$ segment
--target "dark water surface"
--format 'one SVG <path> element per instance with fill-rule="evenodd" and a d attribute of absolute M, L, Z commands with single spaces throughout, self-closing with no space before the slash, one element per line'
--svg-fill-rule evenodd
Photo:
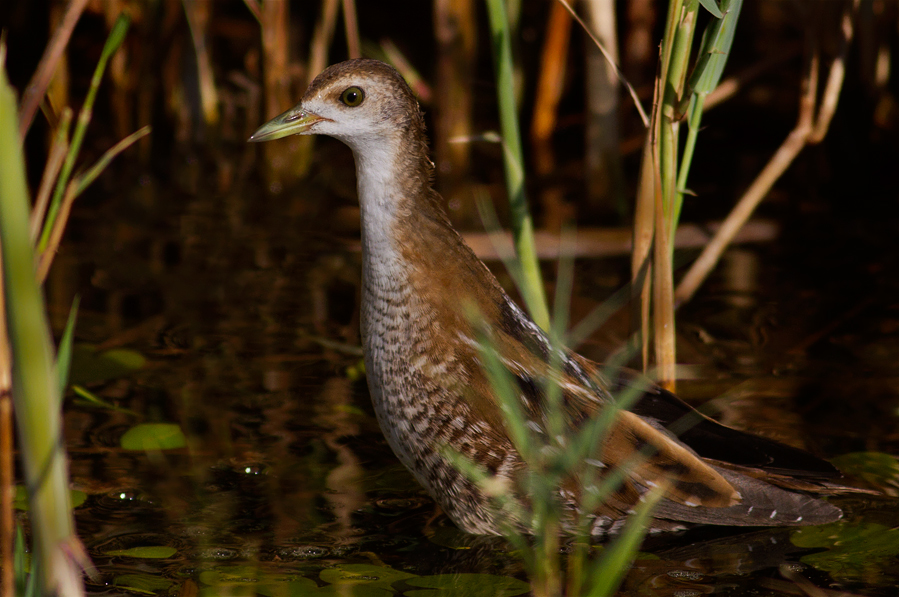
<path fill-rule="evenodd" d="M 347 154 L 336 154 L 338 174 L 322 174 L 297 190 L 271 195 L 244 170 L 226 180 L 216 165 L 180 157 L 174 182 L 141 177 L 79 203 L 47 289 L 55 323 L 62 325 L 73 294 L 82 295 L 77 336 L 82 343 L 139 351 L 148 361 L 142 370 L 112 380 L 89 369 L 75 373 L 97 396 L 129 412 L 87 405 L 68 394 L 65 424 L 75 486 L 88 494 L 77 514 L 78 530 L 100 574 L 88 587 L 95 594 L 226 595 L 465 595 L 518 594 L 481 577 L 447 592 L 417 588 L 414 576 L 478 573 L 525 579 L 521 563 L 502 540 L 470 537 L 456 531 L 391 454 L 374 419 L 360 365 L 356 307 L 359 274 L 358 223 Z M 681 361 L 692 365 L 680 392 L 697 402 L 710 400 L 724 421 L 804 446 L 830 458 L 864 450 L 898 452 L 899 334 L 895 253 L 890 253 L 893 220 L 875 212 L 847 218 L 832 206 L 807 214 L 810 201 L 801 198 L 782 206 L 783 238 L 774 244 L 736 249 L 699 297 L 680 312 Z M 621 590 L 628 595 L 801 595 L 802 585 L 869 595 L 894 595 L 899 579 L 899 513 L 894 500 L 842 499 L 846 520 L 823 529 L 735 531 L 704 529 L 649 540 Z M 576 318 L 610 295 L 627 277 L 626 259 L 581 262 L 573 308 Z M 123 432 L 142 422 L 177 422 L 188 438 L 188 448 L 151 453 L 121 449 Z M 614 322 L 581 348 L 597 359 L 625 334 L 626 322 Z M 168 546 L 150 559 L 129 548 Z"/>

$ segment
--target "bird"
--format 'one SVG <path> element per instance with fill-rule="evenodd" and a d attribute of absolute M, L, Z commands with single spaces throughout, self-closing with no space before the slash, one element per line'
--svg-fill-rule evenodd
<path fill-rule="evenodd" d="M 354 155 L 362 226 L 361 334 L 367 379 L 376 418 L 393 452 L 458 528 L 471 534 L 502 535 L 512 528 L 528 532 L 530 498 L 521 480 L 529 465 L 504 419 L 503 404 L 485 368 L 485 342 L 507 371 L 530 433 L 548 446 L 565 444 L 565 437 L 550 438 L 546 379 L 556 380 L 567 434 L 572 435 L 606 411 L 614 413 L 611 426 L 584 461 L 592 479 L 609 482 L 615 468 L 627 464 L 625 476 L 598 504 L 584 509 L 584 487 L 573 478 L 560 484 L 557 491 L 563 533 L 585 528 L 594 538 L 614 534 L 654 487 L 664 492 L 647 526 L 650 532 L 673 531 L 696 525 L 752 527 L 817 525 L 840 520 L 843 511 L 820 497 L 847 490 L 836 467 L 802 450 L 723 425 L 703 415 L 666 390 L 625 369 L 610 370 L 550 341 L 548 335 L 516 304 L 452 226 L 433 184 L 434 174 L 422 111 L 408 84 L 394 68 L 378 60 L 358 58 L 331 65 L 314 79 L 297 105 L 258 128 L 248 141 L 269 141 L 296 134 L 329 136 L 344 142 Z M 501 483 L 490 489 L 458 464 L 460 455 L 490 479 Z M 641 397 L 625 408 L 617 408 L 621 393 L 636 387 Z M 513 499 L 519 508 L 503 507 L 495 487 L 504 488 L 506 502 Z M 689 419 L 677 436 L 668 428 Z"/>

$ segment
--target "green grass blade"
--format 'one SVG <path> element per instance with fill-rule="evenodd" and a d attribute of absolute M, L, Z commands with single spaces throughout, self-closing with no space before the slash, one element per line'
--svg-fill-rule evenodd
<path fill-rule="evenodd" d="M 606 550 L 603 555 L 593 567 L 592 571 L 592 578 L 588 586 L 591 590 L 586 594 L 590 597 L 609 597 L 617 590 L 631 564 L 647 531 L 647 523 L 656 505 L 664 494 L 664 487 L 660 486 L 646 495 L 644 501 L 637 508 L 626 524 L 622 533 Z"/>
<path fill-rule="evenodd" d="M 482 334 L 479 342 L 481 359 L 490 384 L 498 400 L 508 432 L 513 443 L 526 461 L 533 461 L 535 442 L 533 435 L 526 423 L 527 418 L 520 403 L 519 394 L 511 373 L 506 368 L 491 341 L 486 335 Z"/>
<path fill-rule="evenodd" d="M 723 16 L 709 23 L 703 35 L 696 66 L 688 84 L 692 91 L 690 95 L 688 110 L 688 130 L 678 174 L 677 187 L 677 196 L 672 221 L 678 221 L 694 152 L 702 119 L 705 97 L 717 87 L 728 59 L 741 9 L 743 0 L 722 0 Z"/>
<path fill-rule="evenodd" d="M 75 196 L 79 195 L 91 184 L 116 156 L 145 136 L 151 132 L 151 127 L 147 125 L 123 139 L 107 150 L 95 164 L 76 179 Z"/>
<path fill-rule="evenodd" d="M 25 597 L 34 594 L 34 586 L 32 580 L 32 576 L 29 575 L 27 556 L 25 545 L 24 533 L 20 524 L 16 523 L 16 531 L 14 547 L 13 561 L 15 590 L 15 594 Z"/>
<path fill-rule="evenodd" d="M 517 254 L 521 264 L 523 279 L 522 291 L 527 307 L 536 323 L 544 330 L 549 330 L 549 313 L 533 235 L 534 228 L 527 201 L 524 183 L 524 168 L 514 91 L 513 66 L 509 28 L 504 0 L 486 0 L 491 31 L 494 62 L 496 70 L 497 88 L 504 153 L 506 183 L 509 195 L 513 232 Z"/>
<path fill-rule="evenodd" d="M 68 465 L 61 438 L 62 427 L 59 388 L 54 370 L 53 348 L 43 295 L 35 276 L 35 258 L 29 230 L 30 202 L 26 180 L 24 158 L 18 135 L 16 96 L 7 79 L 5 69 L 0 69 L 0 237 L 7 323 L 12 357 L 12 389 L 22 467 L 29 493 L 34 549 L 33 568 L 38 574 L 39 591 L 66 597 L 84 594 L 80 570 L 67 553 L 66 542 L 76 541 L 68 488 Z"/>
<path fill-rule="evenodd" d="M 716 0 L 699 0 L 700 4 L 707 10 L 715 17 L 719 19 L 722 18 L 723 14 L 721 10 L 717 5 Z"/>
<path fill-rule="evenodd" d="M 76 296 L 73 301 L 64 331 L 59 343 L 57 354 L 56 367 L 58 378 L 60 398 L 64 395 L 68 380 L 71 364 L 74 335 L 74 330 L 80 301 L 80 297 Z"/>
<path fill-rule="evenodd" d="M 712 92 L 718 85 L 729 56 L 742 6 L 743 0 L 722 0 L 722 17 L 714 20 L 709 23 L 703 37 L 698 56 L 697 65 L 691 77 L 690 83 L 693 93 L 704 95 Z"/>
<path fill-rule="evenodd" d="M 130 18 L 123 14 L 116 21 L 107 39 L 92 78 L 89 90 L 79 114 L 70 145 L 57 182 L 38 245 L 39 253 L 47 248 L 56 218 L 59 212 L 66 189 L 88 125 L 92 116 L 92 110 L 100 83 L 108 61 L 122 43 L 130 24 Z"/>

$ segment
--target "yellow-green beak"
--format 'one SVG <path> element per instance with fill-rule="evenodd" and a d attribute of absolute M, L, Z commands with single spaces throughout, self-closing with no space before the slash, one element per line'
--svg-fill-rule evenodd
<path fill-rule="evenodd" d="M 255 131 L 248 141 L 255 142 L 274 140 L 296 134 L 302 134 L 308 132 L 314 124 L 326 119 L 315 114 L 304 110 L 297 106 L 270 120 Z"/>

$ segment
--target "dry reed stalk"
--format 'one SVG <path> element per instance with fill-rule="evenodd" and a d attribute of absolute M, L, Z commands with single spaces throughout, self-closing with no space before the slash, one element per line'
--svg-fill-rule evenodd
<path fill-rule="evenodd" d="M 327 66 L 328 58 L 328 49 L 331 43 L 335 29 L 339 5 L 337 0 L 322 0 L 321 16 L 315 27 L 310 47 L 310 53 L 307 72 L 309 78 L 319 73 Z M 278 111 L 274 111 L 271 116 L 277 115 Z"/>
<path fill-rule="evenodd" d="M 42 101 L 58 64 L 68 43 L 71 33 L 85 8 L 88 0 L 69 0 L 62 20 L 53 35 L 45 50 L 37 69 L 28 84 L 20 102 L 19 131 L 20 140 L 24 139 L 31 125 L 38 107 Z"/>
<path fill-rule="evenodd" d="M 355 2 L 354 0 L 343 0 L 342 6 L 343 10 L 348 53 L 349 58 L 357 58 L 361 57 L 361 46 Z"/>
<path fill-rule="evenodd" d="M 579 227 L 576 236 L 567 253 L 563 252 L 563 236 L 559 232 L 543 229 L 535 231 L 535 240 L 538 258 L 542 260 L 556 260 L 564 256 L 575 258 L 594 258 L 625 255 L 631 254 L 633 245 L 633 230 L 624 227 L 610 228 Z M 468 232 L 463 234 L 466 242 L 481 260 L 499 260 L 502 256 L 496 245 L 498 234 L 505 239 L 500 242 L 511 250 L 511 235 L 507 233 Z M 709 231 L 713 232 L 720 228 L 720 222 L 712 222 L 701 225 L 686 223 L 679 226 L 675 234 L 674 244 L 677 249 L 692 248 L 696 249 L 704 247 L 711 238 Z M 779 228 L 774 222 L 763 220 L 754 220 L 747 223 L 738 233 L 734 239 L 734 243 L 750 243 L 769 242 L 778 236 Z"/>
<path fill-rule="evenodd" d="M 564 6 L 559 3 L 553 3 L 551 7 L 541 57 L 531 129 L 531 140 L 534 156 L 535 173 L 540 177 L 552 173 L 557 166 L 552 143 L 552 134 L 556 127 L 558 118 L 558 108 L 564 88 L 567 58 L 571 34 L 572 19 Z M 553 231 L 561 230 L 562 225 L 571 215 L 570 210 L 565 208 L 562 190 L 557 187 L 543 189 L 541 200 L 543 208 L 543 227 Z"/>
<path fill-rule="evenodd" d="M 473 97 L 472 90 L 477 60 L 477 20 L 474 0 L 434 0 L 434 28 L 437 47 L 437 75 L 435 79 L 437 85 L 434 134 L 434 145 L 440 190 L 458 223 L 471 224 L 477 222 L 477 211 L 469 183 L 471 144 L 454 140 L 470 138 L 473 133 Z"/>
<path fill-rule="evenodd" d="M 654 28 L 656 21 L 655 1 L 651 0 L 632 0 L 627 3 L 625 14 L 626 22 L 623 57 L 623 65 L 631 78 L 640 73 L 653 72 L 652 64 L 657 59 L 658 52 L 656 43 L 654 39 Z"/>
<path fill-rule="evenodd" d="M 595 46 L 587 45 L 586 52 L 587 87 L 586 94 L 586 170 L 588 203 L 596 208 L 603 207 L 611 208 L 623 216 L 629 211 L 623 196 L 624 177 L 618 150 L 619 140 L 618 113 L 619 80 L 616 71 L 619 59 L 618 40 L 615 25 L 617 21 L 614 2 L 610 0 L 590 0 L 585 3 L 591 28 L 607 52 L 607 56 Z"/>
<path fill-rule="evenodd" d="M 217 125 L 219 119 L 218 104 L 218 95 L 215 83 L 211 58 L 207 42 L 207 34 L 210 17 L 211 4 L 202 0 L 183 0 L 184 8 L 188 23 L 197 63 L 197 73 L 202 113 L 206 125 L 212 127 Z"/>
<path fill-rule="evenodd" d="M 262 38 L 262 47 L 264 114 L 265 119 L 271 118 L 282 112 L 296 101 L 292 87 L 292 70 L 290 62 L 290 2 L 262 2 L 260 14 L 260 23 Z M 307 172 L 311 157 L 312 137 L 294 136 L 281 143 L 265 145 L 262 149 L 265 156 L 265 173 L 270 189 L 282 189 L 285 182 L 299 178 Z M 333 7 L 330 12 L 336 13 L 336 0 L 327 0 Z M 311 64 L 308 72 L 317 73 Z M 313 57 L 317 47 L 313 44 Z"/>
<path fill-rule="evenodd" d="M 842 40 L 841 52 L 831 65 L 827 81 L 819 103 L 817 94 L 819 65 L 819 51 L 811 39 L 814 49 L 809 59 L 807 74 L 803 80 L 803 87 L 797 124 L 724 221 L 722 226 L 691 267 L 678 286 L 674 296 L 675 301 L 679 304 L 689 301 L 713 269 L 739 229 L 744 225 L 758 205 L 806 145 L 820 142 L 825 135 L 836 107 L 845 72 L 845 60 L 853 35 L 853 17 L 857 13 L 860 0 L 854 0 L 845 9 L 841 20 Z"/>
<path fill-rule="evenodd" d="M 72 109 L 67 107 L 63 110 L 57 126 L 57 133 L 54 135 L 49 154 L 42 177 L 38 193 L 31 214 L 30 227 L 32 240 L 36 243 L 40 234 L 52 191 L 69 148 L 68 132 L 72 117 Z"/>

